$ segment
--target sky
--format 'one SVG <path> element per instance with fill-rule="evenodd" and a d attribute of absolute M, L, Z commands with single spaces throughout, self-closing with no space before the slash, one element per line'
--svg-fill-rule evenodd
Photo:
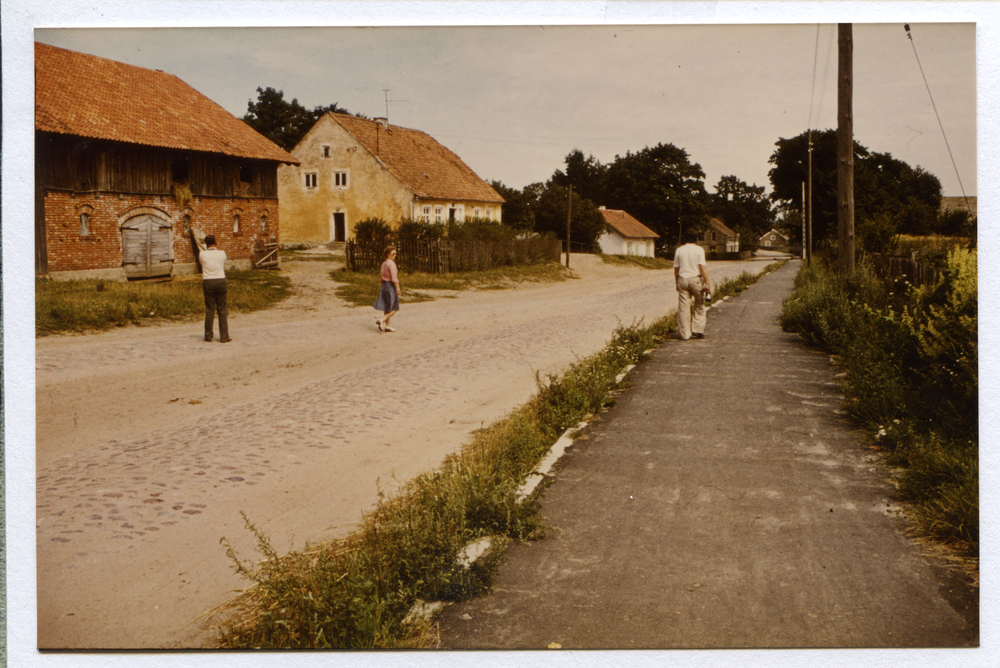
<path fill-rule="evenodd" d="M 723 175 L 770 188 L 767 161 L 779 137 L 794 137 L 808 128 L 836 128 L 836 22 L 854 22 L 854 134 L 862 145 L 927 170 L 942 180 L 944 195 L 962 193 L 913 51 L 915 44 L 966 194 L 979 196 L 980 221 L 980 375 L 985 443 L 999 433 L 997 411 L 986 410 L 1000 392 L 996 362 L 1000 312 L 994 286 L 1000 285 L 996 224 L 1000 62 L 1000 2 L 672 1 L 496 1 L 170 0 L 2 0 L 3 114 L 2 157 L 3 356 L 7 587 L 7 649 L 11 665 L 134 666 L 262 666 L 259 655 L 149 654 L 40 655 L 34 648 L 34 549 L 33 116 L 33 39 L 174 74 L 239 117 L 258 87 L 274 86 L 309 107 L 334 103 L 369 116 L 384 115 L 388 88 L 390 122 L 427 132 L 453 150 L 481 176 L 516 188 L 549 178 L 574 147 L 603 161 L 662 142 L 684 148 L 705 172 L 708 192 Z M 997 666 L 1000 630 L 997 594 L 987 587 L 982 593 L 983 649 L 949 650 L 754 653 L 713 651 L 714 666 L 851 666 L 856 665 Z M 322 666 L 361 665 L 454 666 L 594 666 L 610 664 L 600 652 L 364 655 L 300 654 L 280 665 Z M 995 449 L 983 449 L 981 505 L 987 518 L 996 517 L 999 462 Z M 699 652 L 637 653 L 627 656 L 629 665 L 704 666 L 705 655 Z M 982 580 L 996 579 L 996 522 L 983 522 Z M 907 41 L 903 23 L 911 23 L 914 43 Z"/>
<path fill-rule="evenodd" d="M 370 117 L 387 116 L 392 123 L 424 131 L 458 154 L 481 178 L 517 188 L 549 178 L 574 148 L 607 164 L 620 155 L 663 143 L 683 148 L 704 171 L 709 192 L 723 175 L 770 188 L 768 160 L 778 139 L 837 126 L 837 27 L 832 24 L 764 25 L 669 25 L 123 29 L 42 29 L 34 34 L 38 41 L 176 75 L 236 116 L 243 116 L 258 87 L 274 87 L 309 108 L 333 103 Z M 854 133 L 860 144 L 927 170 L 941 180 L 945 195 L 976 195 L 976 41 L 974 24 L 912 23 L 912 44 L 901 22 L 854 25 Z M 928 85 L 945 130 L 943 135 L 927 90 Z"/>

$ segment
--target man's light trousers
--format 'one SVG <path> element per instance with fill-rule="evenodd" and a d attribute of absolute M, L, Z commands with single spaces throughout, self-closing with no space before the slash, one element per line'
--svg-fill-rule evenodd
<path fill-rule="evenodd" d="M 681 277 L 677 279 L 678 307 L 677 319 L 679 332 L 682 339 L 687 340 L 695 333 L 704 333 L 707 318 L 702 289 L 703 283 L 701 278 L 687 278 Z M 692 301 L 694 305 L 694 316 L 692 324 L 691 309 Z"/>

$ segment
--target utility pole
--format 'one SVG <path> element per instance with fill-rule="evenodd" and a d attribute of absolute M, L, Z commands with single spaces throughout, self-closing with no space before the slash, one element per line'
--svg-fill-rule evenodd
<path fill-rule="evenodd" d="M 839 50 L 838 73 L 838 124 L 837 201 L 839 241 L 839 268 L 841 276 L 848 277 L 853 276 L 855 268 L 854 189 L 853 118 L 852 102 L 853 84 L 853 47 L 852 24 L 844 23 L 838 25 L 838 44 Z"/>
<path fill-rule="evenodd" d="M 802 246 L 801 253 L 803 262 L 807 260 L 807 256 L 806 247 L 807 243 L 806 228 L 806 184 L 803 180 L 802 185 L 802 207 L 801 211 L 802 225 Z"/>
<path fill-rule="evenodd" d="M 567 225 L 566 230 L 567 234 L 566 249 L 566 267 L 570 268 L 570 238 L 571 220 L 572 198 L 572 185 L 570 185 L 568 194 L 567 217 Z"/>
<path fill-rule="evenodd" d="M 811 137 L 811 127 L 808 134 L 808 172 L 807 176 L 808 186 L 807 215 L 807 224 L 808 244 L 806 252 L 806 256 L 807 266 L 811 266 L 811 261 L 813 250 L 813 197 L 812 193 L 813 189 L 813 170 L 812 166 L 813 144 Z"/>

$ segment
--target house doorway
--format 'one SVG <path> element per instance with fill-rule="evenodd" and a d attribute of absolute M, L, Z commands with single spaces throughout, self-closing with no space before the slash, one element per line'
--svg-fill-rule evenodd
<path fill-rule="evenodd" d="M 332 214 L 332 226 L 330 240 L 334 242 L 342 242 L 346 241 L 346 214 L 337 212 Z"/>
<path fill-rule="evenodd" d="M 457 208 L 449 208 L 449 221 L 453 223 L 456 221 Z"/>
<path fill-rule="evenodd" d="M 128 279 L 170 276 L 172 264 L 171 242 L 172 236 L 170 223 L 152 215 L 140 215 L 127 220 L 121 227 L 123 239 L 123 265 Z"/>

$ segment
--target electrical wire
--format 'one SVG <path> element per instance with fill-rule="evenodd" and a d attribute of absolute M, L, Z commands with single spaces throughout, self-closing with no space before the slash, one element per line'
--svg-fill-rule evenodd
<path fill-rule="evenodd" d="M 928 93 L 932 106 L 940 127 L 944 141 L 963 195 L 967 210 L 971 216 L 972 211 L 962 183 L 962 181 L 949 144 L 945 130 L 932 95 L 930 87 L 920 61 L 911 32 L 910 24 L 903 24 L 907 37 L 911 43 L 915 57 Z"/>

